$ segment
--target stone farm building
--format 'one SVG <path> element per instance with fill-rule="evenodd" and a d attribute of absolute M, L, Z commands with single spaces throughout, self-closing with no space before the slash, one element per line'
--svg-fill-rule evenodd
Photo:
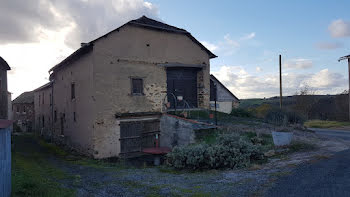
<path fill-rule="evenodd" d="M 36 128 L 44 135 L 50 136 L 56 141 L 70 146 L 80 152 L 95 158 L 102 158 L 118 156 L 138 151 L 144 147 L 153 146 L 155 134 L 160 132 L 160 141 L 168 141 L 162 133 L 164 112 L 176 108 L 199 108 L 210 109 L 210 59 L 217 57 L 206 48 L 187 31 L 143 16 L 139 19 L 133 20 L 110 32 L 88 43 L 83 43 L 80 48 L 60 63 L 50 69 L 50 83 L 34 91 L 36 119 Z"/>
<path fill-rule="evenodd" d="M 7 62 L 0 56 L 0 119 L 6 119 L 10 118 L 8 117 L 9 105 L 8 107 L 9 101 L 8 103 L 9 93 L 7 87 L 8 87 L 7 80 L 7 71 L 11 69 Z"/>
<path fill-rule="evenodd" d="M 35 130 L 41 134 L 46 134 L 46 138 L 48 136 L 52 136 L 52 131 L 53 125 L 52 118 L 53 114 L 52 107 L 52 82 L 50 82 L 34 90 L 34 99 L 35 121 Z"/>
<path fill-rule="evenodd" d="M 15 99 L 12 102 L 12 118 L 14 122 L 18 127 L 19 130 L 20 128 L 20 131 L 27 132 L 32 132 L 34 129 L 34 118 L 35 114 L 34 109 L 34 93 L 35 92 L 31 91 L 29 92 L 25 92 L 20 95 Z M 14 129 L 15 133 L 17 130 L 16 126 Z"/>

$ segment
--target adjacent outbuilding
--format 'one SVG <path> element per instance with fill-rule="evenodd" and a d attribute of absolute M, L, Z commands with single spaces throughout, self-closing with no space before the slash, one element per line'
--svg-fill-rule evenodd
<path fill-rule="evenodd" d="M 227 113 L 231 113 L 233 108 L 238 108 L 239 104 L 239 99 L 225 86 L 213 75 L 211 75 L 210 78 L 210 106 L 211 110 L 215 110 L 215 98 L 216 100 L 216 110 L 220 112 Z"/>

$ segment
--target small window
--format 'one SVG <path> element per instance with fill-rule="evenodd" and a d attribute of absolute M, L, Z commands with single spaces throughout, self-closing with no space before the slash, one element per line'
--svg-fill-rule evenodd
<path fill-rule="evenodd" d="M 57 122 L 57 111 L 55 109 L 54 114 L 54 122 Z"/>
<path fill-rule="evenodd" d="M 52 96 L 50 92 L 49 96 L 50 102 L 50 106 L 52 106 Z"/>
<path fill-rule="evenodd" d="M 42 127 L 45 127 L 45 120 L 43 115 L 42 118 Z"/>
<path fill-rule="evenodd" d="M 75 83 L 71 83 L 71 98 L 72 100 L 75 99 Z"/>
<path fill-rule="evenodd" d="M 42 104 L 44 104 L 44 93 L 43 91 L 42 100 Z"/>
<path fill-rule="evenodd" d="M 41 95 L 39 95 L 39 105 L 40 107 L 41 99 Z"/>
<path fill-rule="evenodd" d="M 143 79 L 139 78 L 132 78 L 132 94 L 135 95 L 142 95 L 143 93 Z"/>
<path fill-rule="evenodd" d="M 76 112 L 73 112 L 73 119 L 75 123 L 76 121 Z"/>
<path fill-rule="evenodd" d="M 27 107 L 23 106 L 23 112 L 26 112 L 26 108 Z"/>
<path fill-rule="evenodd" d="M 20 111 L 19 106 L 17 106 L 17 113 L 21 112 Z"/>

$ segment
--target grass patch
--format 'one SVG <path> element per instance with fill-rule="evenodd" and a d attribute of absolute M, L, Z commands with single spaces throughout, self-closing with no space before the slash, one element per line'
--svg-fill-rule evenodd
<path fill-rule="evenodd" d="M 350 122 L 331 121 L 319 120 L 310 120 L 306 122 L 305 121 L 304 126 L 305 126 L 309 128 L 333 128 L 346 126 L 350 126 Z"/>
<path fill-rule="evenodd" d="M 51 154 L 61 157 L 64 157 L 68 155 L 68 153 L 61 148 L 51 143 L 48 143 L 44 141 L 44 140 L 37 137 L 36 139 L 41 147 L 45 149 L 45 151 L 47 151 Z"/>
<path fill-rule="evenodd" d="M 24 135 L 26 136 L 13 136 L 14 143 L 14 147 L 12 150 L 12 196 L 33 196 L 44 197 L 48 196 L 52 197 L 59 196 L 75 196 L 75 191 L 70 189 L 65 188 L 59 183 L 56 181 L 66 179 L 71 177 L 59 169 L 49 164 L 46 158 L 48 158 L 48 153 L 40 149 L 40 146 L 34 138 L 35 137 Z"/>

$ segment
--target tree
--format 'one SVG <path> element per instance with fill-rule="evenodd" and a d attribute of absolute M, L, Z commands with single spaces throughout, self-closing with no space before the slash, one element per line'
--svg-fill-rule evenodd
<path fill-rule="evenodd" d="M 303 87 L 297 92 L 296 93 L 295 98 L 296 96 L 296 102 L 294 108 L 297 111 L 303 114 L 306 118 L 307 119 L 309 119 L 311 112 L 312 107 L 315 103 L 316 101 L 315 95 L 314 97 L 315 92 L 310 86 L 306 85 Z"/>

